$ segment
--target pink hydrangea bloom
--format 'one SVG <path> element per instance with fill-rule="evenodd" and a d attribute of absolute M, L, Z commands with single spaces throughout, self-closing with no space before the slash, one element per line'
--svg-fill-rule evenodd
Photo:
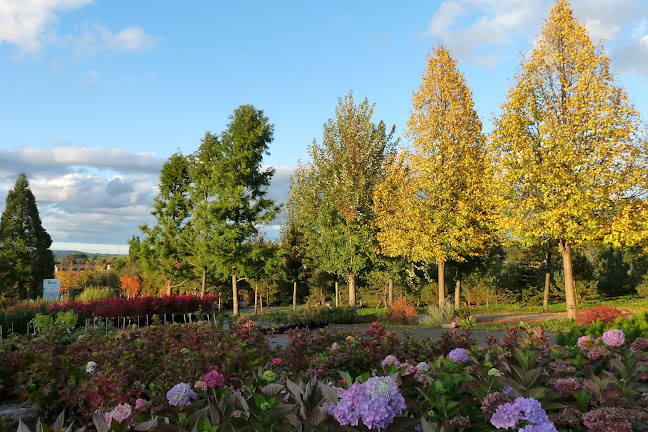
<path fill-rule="evenodd" d="M 217 386 L 223 386 L 225 382 L 225 376 L 216 370 L 212 370 L 203 377 L 203 381 L 206 383 L 209 388 L 213 388 Z"/>
<path fill-rule="evenodd" d="M 282 362 L 281 358 L 273 358 L 272 363 L 274 365 L 281 365 L 282 363 Z"/>
<path fill-rule="evenodd" d="M 593 343 L 593 339 L 592 336 L 588 335 L 586 335 L 578 338 L 577 343 L 580 348 L 584 350 L 590 349 L 589 348 L 588 346 L 583 344 L 584 343 Z"/>
<path fill-rule="evenodd" d="M 609 346 L 613 346 L 615 347 L 622 346 L 625 342 L 625 336 L 622 330 L 616 329 L 610 329 L 603 334 L 602 338 L 603 342 Z"/>

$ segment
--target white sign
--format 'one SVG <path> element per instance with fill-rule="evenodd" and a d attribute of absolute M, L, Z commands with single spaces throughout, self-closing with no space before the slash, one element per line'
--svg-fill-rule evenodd
<path fill-rule="evenodd" d="M 60 297 L 60 279 L 44 279 L 43 284 L 43 300 L 53 300 L 58 301 Z"/>

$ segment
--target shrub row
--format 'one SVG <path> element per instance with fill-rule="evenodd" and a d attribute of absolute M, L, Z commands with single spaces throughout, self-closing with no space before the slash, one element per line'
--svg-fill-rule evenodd
<path fill-rule="evenodd" d="M 86 319 L 125 317 L 135 320 L 142 320 L 155 314 L 161 317 L 166 314 L 171 318 L 171 314 L 184 314 L 197 312 L 206 313 L 214 313 L 218 311 L 218 295 L 206 295 L 202 298 L 189 295 L 176 295 L 174 296 L 155 297 L 147 296 L 128 299 L 124 298 L 106 298 L 85 302 L 72 300 L 61 302 L 47 302 L 43 301 L 31 302 L 24 302 L 10 307 L 0 313 L 0 325 L 2 325 L 3 337 L 8 335 L 12 329 L 16 333 L 25 334 L 29 323 L 38 313 L 55 315 L 59 312 L 73 311 L 79 316 L 78 324 L 83 324 Z"/>

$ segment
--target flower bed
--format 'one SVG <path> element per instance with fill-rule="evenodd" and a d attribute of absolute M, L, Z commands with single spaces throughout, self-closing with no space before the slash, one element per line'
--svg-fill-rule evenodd
<path fill-rule="evenodd" d="M 77 424 L 92 420 L 99 431 L 111 423 L 115 430 L 163 430 L 235 430 L 369 430 L 471 431 L 499 430 L 604 432 L 642 430 L 648 427 L 648 339 L 631 340 L 619 329 L 609 329 L 599 337 L 583 337 L 573 345 L 549 347 L 541 329 L 529 329 L 523 334 L 512 328 L 505 339 L 479 348 L 467 333 L 447 332 L 440 341 L 399 339 L 376 323 L 365 333 L 322 330 L 315 335 L 299 330 L 291 332 L 288 346 L 272 351 L 252 322 L 240 319 L 229 332 L 207 324 L 153 326 L 147 329 L 130 329 L 105 336 L 100 334 L 76 338 L 64 345 L 52 336 L 39 338 L 22 347 L 13 346 L 19 353 L 0 352 L 0 359 L 5 365 L 10 355 L 16 355 L 20 379 L 18 390 L 45 409 L 58 410 L 64 408 L 77 415 Z"/>

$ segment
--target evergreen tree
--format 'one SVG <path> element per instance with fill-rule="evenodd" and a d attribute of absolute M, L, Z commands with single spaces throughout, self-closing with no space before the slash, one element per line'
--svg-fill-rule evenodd
<path fill-rule="evenodd" d="M 194 237 L 195 255 L 199 260 L 195 264 L 203 269 L 203 288 L 207 272 L 213 272 L 220 276 L 232 278 L 233 306 L 234 315 L 238 315 L 238 303 L 237 276 L 244 275 L 249 270 L 250 256 L 254 248 L 254 238 L 258 231 L 258 225 L 270 223 L 279 211 L 273 200 L 266 198 L 267 189 L 274 174 L 274 168 L 262 169 L 261 162 L 273 138 L 273 127 L 261 111 L 250 105 L 242 105 L 234 111 L 225 131 L 218 135 L 206 133 L 199 150 L 193 155 L 190 173 L 192 181 L 191 197 L 193 202 L 192 228 Z"/>
<path fill-rule="evenodd" d="M 501 198 L 501 231 L 508 237 L 530 246 L 552 240 L 557 244 L 562 256 L 568 317 L 576 318 L 576 307 L 572 265 L 572 247 L 586 241 L 607 240 L 617 245 L 636 240 L 626 222 L 636 219 L 637 199 L 645 194 L 645 144 L 638 139 L 640 124 L 639 114 L 629 103 L 626 93 L 616 85 L 603 49 L 593 46 L 585 28 L 572 16 L 568 0 L 557 0 L 528 59 L 524 62 L 496 124 L 493 136 L 494 152 L 498 157 L 497 181 L 499 190 L 494 195 Z"/>
<path fill-rule="evenodd" d="M 190 190 L 189 163 L 186 157 L 179 154 L 173 154 L 165 163 L 161 171 L 158 197 L 155 198 L 152 214 L 156 220 L 155 225 L 150 228 L 146 225 L 140 227 L 142 233 L 146 236 L 137 249 L 143 265 L 148 273 L 162 277 L 165 281 L 167 294 L 170 294 L 172 287 L 183 285 L 195 277 L 194 268 L 191 264 L 193 248 L 190 243 L 190 231 L 191 204 L 189 198 Z M 204 286 L 201 294 L 204 295 Z"/>
<path fill-rule="evenodd" d="M 354 103 L 353 92 L 339 100 L 334 118 L 325 123 L 322 144 L 314 142 L 309 150 L 312 162 L 299 166 L 292 178 L 289 201 L 287 207 L 290 216 L 306 239 L 308 256 L 316 262 L 322 272 L 334 273 L 348 281 L 350 307 L 356 307 L 356 277 L 366 272 L 376 260 L 377 241 L 374 226 L 374 212 L 372 206 L 372 197 L 377 184 L 384 174 L 384 169 L 387 158 L 394 150 L 395 144 L 392 140 L 395 128 L 388 134 L 384 122 L 374 124 L 371 118 L 375 108 L 365 99 L 359 106 Z"/>
<path fill-rule="evenodd" d="M 17 180 L 13 189 L 9 191 L 6 200 L 6 207 L 0 220 L 0 295 L 11 296 L 16 296 L 21 299 L 35 298 L 42 295 L 43 287 L 43 279 L 54 278 L 54 256 L 50 248 L 52 241 L 50 236 L 42 226 L 35 198 L 29 186 L 26 176 L 23 172 Z"/>

